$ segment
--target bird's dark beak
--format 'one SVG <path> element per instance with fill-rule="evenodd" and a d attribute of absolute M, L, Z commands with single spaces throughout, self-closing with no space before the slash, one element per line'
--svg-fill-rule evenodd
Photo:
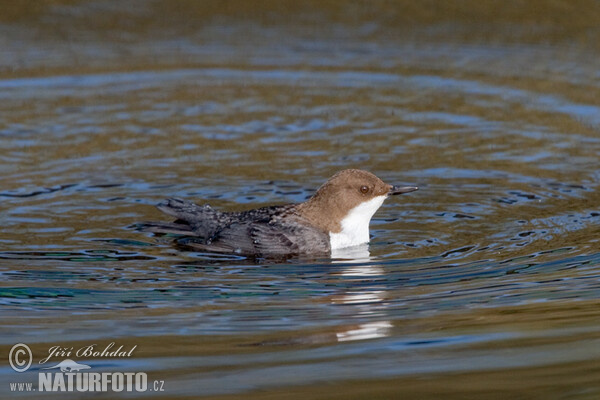
<path fill-rule="evenodd" d="M 418 187 L 408 186 L 403 187 L 399 186 L 391 186 L 389 191 L 389 195 L 398 195 L 411 192 L 418 190 Z"/>

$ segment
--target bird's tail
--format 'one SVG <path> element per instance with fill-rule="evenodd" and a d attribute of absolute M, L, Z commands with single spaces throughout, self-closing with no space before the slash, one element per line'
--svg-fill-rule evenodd
<path fill-rule="evenodd" d="M 158 233 L 163 234 L 169 234 L 191 236 L 195 235 L 190 225 L 178 223 L 149 222 L 138 223 L 135 227 L 141 231 L 146 232 Z"/>
<path fill-rule="evenodd" d="M 223 213 L 215 210 L 208 205 L 201 206 L 192 202 L 175 198 L 170 198 L 157 205 L 157 209 L 177 219 L 173 223 L 154 222 L 149 222 L 138 225 L 138 228 L 143 231 L 158 233 L 173 234 L 198 237 L 205 240 L 211 239 L 218 230 L 220 225 L 228 219 L 227 213 Z"/>

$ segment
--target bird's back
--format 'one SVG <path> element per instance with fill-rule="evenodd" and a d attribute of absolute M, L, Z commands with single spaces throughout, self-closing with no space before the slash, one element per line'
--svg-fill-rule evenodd
<path fill-rule="evenodd" d="M 292 204 L 266 207 L 239 212 L 220 212 L 207 205 L 201 206 L 188 201 L 172 198 L 156 206 L 163 212 L 176 218 L 174 223 L 149 223 L 144 225 L 143 230 L 159 233 L 170 233 L 184 236 L 177 243 L 202 251 L 264 256 L 300 254 L 325 254 L 330 252 L 329 236 L 325 232 L 312 226 L 298 214 L 296 205 Z"/>

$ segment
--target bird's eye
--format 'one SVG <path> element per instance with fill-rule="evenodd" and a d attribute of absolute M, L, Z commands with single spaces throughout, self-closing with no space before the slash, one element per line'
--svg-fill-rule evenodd
<path fill-rule="evenodd" d="M 366 194 L 370 191 L 369 190 L 368 186 L 363 186 L 365 185 L 361 186 L 360 191 L 362 194 Z"/>

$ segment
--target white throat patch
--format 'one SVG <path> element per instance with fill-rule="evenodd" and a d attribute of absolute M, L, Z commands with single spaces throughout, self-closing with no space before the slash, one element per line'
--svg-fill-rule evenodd
<path fill-rule="evenodd" d="M 369 224 L 372 217 L 382 204 L 387 197 L 386 194 L 382 196 L 378 196 L 353 208 L 341 222 L 341 232 L 337 233 L 329 232 L 331 248 L 333 250 L 357 245 L 369 242 Z"/>

